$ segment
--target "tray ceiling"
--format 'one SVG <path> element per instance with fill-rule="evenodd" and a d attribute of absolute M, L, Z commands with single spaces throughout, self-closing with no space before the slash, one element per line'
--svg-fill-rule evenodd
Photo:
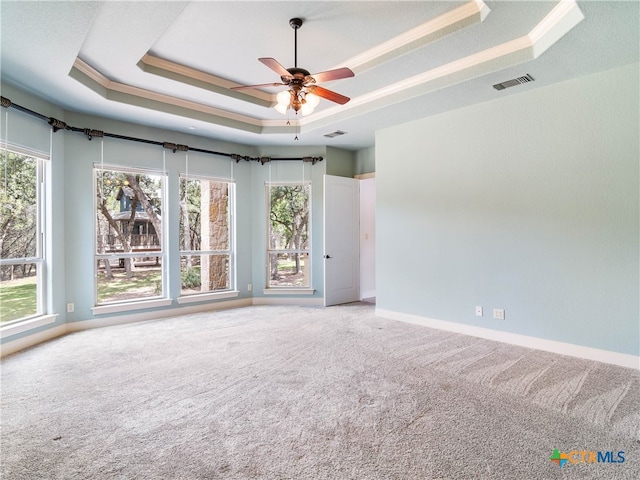
<path fill-rule="evenodd" d="M 2 27 L 2 80 L 37 94 L 69 110 L 252 145 L 329 145 L 353 149 L 373 146 L 376 129 L 639 61 L 639 2 L 511 1 L 477 1 L 429 1 L 231 2 L 209 1 L 185 2 L 0 2 Z M 313 73 L 345 66 L 355 71 L 355 77 L 321 85 L 352 98 L 344 107 L 323 99 L 313 114 L 304 117 L 293 114 L 283 116 L 271 108 L 281 87 L 235 91 L 232 86 L 280 81 L 275 73 L 256 60 L 260 57 L 273 57 L 286 67 L 293 67 L 293 31 L 287 21 L 296 16 L 305 21 L 298 33 L 298 65 Z M 529 73 L 536 81 L 500 91 L 491 86 Z M 347 133 L 330 138 L 324 135 L 339 130 Z"/>

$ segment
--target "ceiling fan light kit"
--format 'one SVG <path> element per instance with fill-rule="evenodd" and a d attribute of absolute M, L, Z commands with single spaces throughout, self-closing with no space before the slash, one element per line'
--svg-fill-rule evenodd
<path fill-rule="evenodd" d="M 299 18 L 291 18 L 289 24 L 294 30 L 294 67 L 286 69 L 274 58 L 265 57 L 257 59 L 279 75 L 282 83 L 274 83 L 232 87 L 232 89 L 267 87 L 286 85 L 288 89 L 281 92 L 276 96 L 277 103 L 274 108 L 280 113 L 285 114 L 290 108 L 297 114 L 308 115 L 318 106 L 321 97 L 342 105 L 351 100 L 347 97 L 317 85 L 316 83 L 353 77 L 354 73 L 348 68 L 344 67 L 311 75 L 308 70 L 297 67 L 297 30 L 303 25 L 303 20 Z"/>

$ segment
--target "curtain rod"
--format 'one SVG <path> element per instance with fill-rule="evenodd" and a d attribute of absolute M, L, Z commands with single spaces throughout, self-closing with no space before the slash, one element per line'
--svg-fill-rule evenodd
<path fill-rule="evenodd" d="M 168 142 L 163 142 L 109 133 L 94 129 L 74 127 L 66 124 L 66 123 L 53 117 L 49 117 L 14 103 L 9 99 L 5 97 L 0 97 L 0 105 L 5 108 L 12 108 L 45 121 L 51 126 L 54 132 L 61 130 L 83 133 L 90 141 L 94 137 L 100 138 L 105 137 L 156 145 L 173 151 L 173 153 L 180 151 L 191 151 L 228 157 L 238 163 L 242 160 L 247 161 L 255 161 L 263 164 L 275 161 L 301 161 L 314 164 L 323 160 L 323 157 L 286 157 L 274 158 L 265 156 L 259 157 L 255 157 L 192 147 Z"/>

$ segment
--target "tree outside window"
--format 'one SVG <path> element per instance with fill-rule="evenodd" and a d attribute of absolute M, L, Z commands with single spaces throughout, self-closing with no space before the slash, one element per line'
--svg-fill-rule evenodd
<path fill-rule="evenodd" d="M 44 270 L 46 266 L 43 251 L 45 228 L 43 193 L 44 160 L 31 157 L 3 149 L 0 156 L 0 322 L 16 321 L 44 314 Z"/>
<path fill-rule="evenodd" d="M 268 210 L 268 246 L 267 253 L 268 259 L 267 288 L 274 288 L 286 287 L 291 288 L 310 288 L 310 261 L 309 252 L 310 230 L 310 184 L 269 184 L 267 188 Z"/>

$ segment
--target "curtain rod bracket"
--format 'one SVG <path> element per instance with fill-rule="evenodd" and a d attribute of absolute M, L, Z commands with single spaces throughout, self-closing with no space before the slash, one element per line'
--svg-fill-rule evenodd
<path fill-rule="evenodd" d="M 174 153 L 176 153 L 176 151 L 188 151 L 189 147 L 185 145 L 170 143 L 172 142 L 164 142 L 163 144 L 163 148 L 170 149 Z"/>
<path fill-rule="evenodd" d="M 91 141 L 93 137 L 98 137 L 100 138 L 104 137 L 104 132 L 102 131 L 85 128 L 83 132 L 88 138 Z"/>
<path fill-rule="evenodd" d="M 9 108 L 12 104 L 12 103 L 9 99 L 4 97 L 0 97 L 0 105 L 5 108 Z"/>
<path fill-rule="evenodd" d="M 323 160 L 323 157 L 303 157 L 302 160 L 305 163 L 312 163 L 312 165 L 314 165 L 318 162 Z"/>
<path fill-rule="evenodd" d="M 54 132 L 56 132 L 62 129 L 64 129 L 63 130 L 67 128 L 67 124 L 64 122 L 60 120 L 50 117 L 48 120 L 49 125 L 51 125 L 53 129 Z"/>

